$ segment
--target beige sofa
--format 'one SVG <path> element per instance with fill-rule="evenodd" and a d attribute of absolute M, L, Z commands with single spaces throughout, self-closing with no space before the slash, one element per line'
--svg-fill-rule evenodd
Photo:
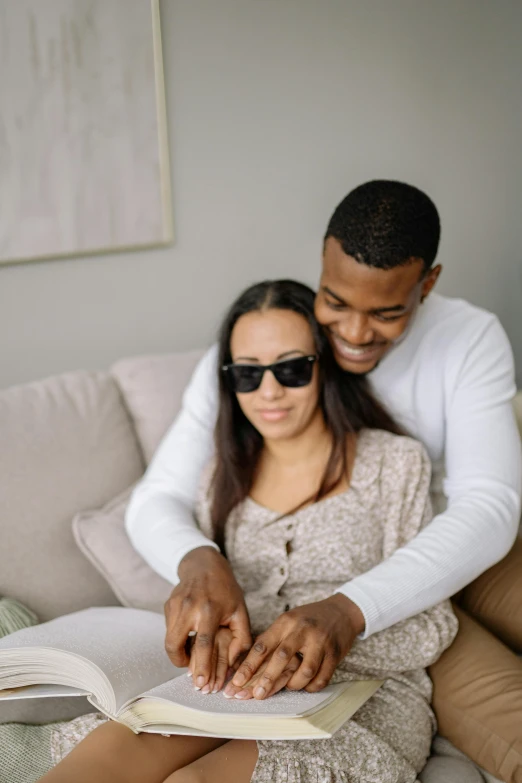
<path fill-rule="evenodd" d="M 14 597 L 34 610 L 42 621 L 92 605 L 107 605 L 120 603 L 108 584 L 77 547 L 72 532 L 72 519 L 79 512 L 102 507 L 129 487 L 140 477 L 162 436 L 179 408 L 183 389 L 201 353 L 195 352 L 121 360 L 108 372 L 75 372 L 0 391 L 0 531 L 0 597 Z M 0 722 L 11 720 L 38 722 L 70 717 L 89 710 L 88 702 L 75 699 L 1 704 Z M 522 401 L 517 401 L 519 415 L 522 422 Z"/>
<path fill-rule="evenodd" d="M 72 519 L 79 512 L 103 507 L 139 479 L 158 443 L 180 406 L 183 390 L 202 352 L 122 360 L 108 372 L 73 372 L 0 391 L 0 597 L 14 597 L 35 611 L 42 621 L 93 605 L 112 605 L 120 603 L 106 581 L 83 555 L 73 539 Z M 0 707 L 0 721 L 17 720 L 40 722 L 73 716 L 90 709 L 86 701 L 73 699 L 2 703 Z"/>

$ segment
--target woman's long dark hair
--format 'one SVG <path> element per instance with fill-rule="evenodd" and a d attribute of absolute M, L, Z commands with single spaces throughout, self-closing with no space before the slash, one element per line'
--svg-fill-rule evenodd
<path fill-rule="evenodd" d="M 219 404 L 215 435 L 216 465 L 212 482 L 211 516 L 215 540 L 224 553 L 224 533 L 226 521 L 233 508 L 247 497 L 252 485 L 264 439 L 242 412 L 236 397 L 229 387 L 221 367 L 232 361 L 230 346 L 232 331 L 240 317 L 249 312 L 273 309 L 288 310 L 303 316 L 309 324 L 314 340 L 320 376 L 320 405 L 326 425 L 333 437 L 332 450 L 318 491 L 310 500 L 316 502 L 329 493 L 348 472 L 346 440 L 348 434 L 357 433 L 364 428 L 381 429 L 400 434 L 400 429 L 383 407 L 371 394 L 365 377 L 343 371 L 337 364 L 325 333 L 314 317 L 315 292 L 304 284 L 290 280 L 263 281 L 245 290 L 232 305 L 222 324 L 219 335 L 218 373 L 219 377 Z"/>

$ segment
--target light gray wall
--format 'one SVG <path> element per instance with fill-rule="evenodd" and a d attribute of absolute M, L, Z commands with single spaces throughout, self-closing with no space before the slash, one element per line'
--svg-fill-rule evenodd
<path fill-rule="evenodd" d="M 322 234 L 334 205 L 355 185 L 371 177 L 398 177 L 426 189 L 440 208 L 444 230 L 439 260 L 445 265 L 441 291 L 467 298 L 498 313 L 511 337 L 522 382 L 522 269 L 520 237 L 522 192 L 521 3 L 517 0 L 363 0 L 165 0 L 162 4 L 164 49 L 177 241 L 168 249 L 0 268 L 0 387 L 68 369 L 105 367 L 122 355 L 198 347 L 210 341 L 225 306 L 242 286 L 266 276 L 290 276 L 317 282 Z"/>

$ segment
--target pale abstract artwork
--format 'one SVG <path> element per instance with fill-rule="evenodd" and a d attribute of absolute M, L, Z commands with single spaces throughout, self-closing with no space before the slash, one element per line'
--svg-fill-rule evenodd
<path fill-rule="evenodd" d="M 172 231 L 168 157 L 158 0 L 0 0 L 0 263 L 85 254 L 161 244 L 171 241 Z"/>

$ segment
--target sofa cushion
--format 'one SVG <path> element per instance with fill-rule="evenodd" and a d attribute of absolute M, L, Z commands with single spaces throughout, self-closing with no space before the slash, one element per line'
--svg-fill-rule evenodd
<path fill-rule="evenodd" d="M 162 612 L 164 605 L 172 590 L 172 585 L 156 573 L 134 549 L 126 533 L 124 522 L 125 511 L 132 491 L 132 486 L 100 510 L 83 512 L 77 515 L 73 521 L 73 533 L 78 546 L 93 565 L 107 581 L 120 602 L 125 606 Z"/>
<path fill-rule="evenodd" d="M 466 774 L 470 777 L 469 766 L 471 764 L 481 776 L 481 779 L 489 783 L 502 783 L 499 779 L 471 762 L 465 754 L 454 746 L 448 739 L 437 734 L 434 738 L 432 746 L 432 756 L 425 770 L 427 773 L 432 774 L 432 770 L 438 773 L 442 771 L 442 767 L 435 763 L 436 760 L 458 760 L 466 765 Z M 461 777 L 457 775 L 444 777 L 440 776 L 431 778 L 428 775 L 424 776 L 424 770 L 420 777 L 422 783 L 436 783 L 450 783 L 464 781 L 468 779 L 464 776 Z M 455 769 L 449 766 L 447 769 L 453 773 Z M 459 771 L 457 767 L 455 771 Z"/>
<path fill-rule="evenodd" d="M 107 583 L 76 548 L 71 529 L 71 519 L 81 510 L 101 506 L 140 477 L 143 467 L 139 447 L 116 383 L 107 373 L 78 372 L 0 391 L 0 477 L 0 523 L 1 535 L 0 558 L 0 595 L 16 598 L 36 612 L 41 621 L 90 606 L 118 603 Z"/>
<path fill-rule="evenodd" d="M 183 392 L 199 359 L 203 356 L 204 351 L 198 350 L 189 352 L 122 359 L 112 367 L 111 371 L 122 392 L 126 405 L 133 421 L 146 463 L 149 463 L 160 441 L 180 409 Z"/>

